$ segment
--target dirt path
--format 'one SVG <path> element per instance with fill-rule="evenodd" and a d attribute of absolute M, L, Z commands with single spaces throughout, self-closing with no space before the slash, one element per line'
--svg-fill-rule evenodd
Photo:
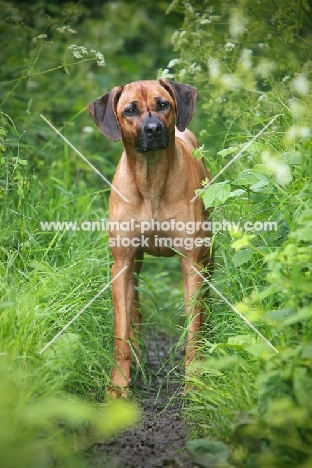
<path fill-rule="evenodd" d="M 123 433 L 116 439 L 97 445 L 93 449 L 93 454 L 89 453 L 88 462 L 91 468 L 157 468 L 161 467 L 180 468 L 192 468 L 193 466 L 185 449 L 187 434 L 187 425 L 181 418 L 182 401 L 179 395 L 181 390 L 181 366 L 182 354 L 178 355 L 170 361 L 169 358 L 170 340 L 166 334 L 161 333 L 155 338 L 147 340 L 148 356 L 147 371 L 150 381 L 146 384 L 137 381 L 134 389 L 140 391 L 141 402 L 143 417 L 139 425 Z"/>

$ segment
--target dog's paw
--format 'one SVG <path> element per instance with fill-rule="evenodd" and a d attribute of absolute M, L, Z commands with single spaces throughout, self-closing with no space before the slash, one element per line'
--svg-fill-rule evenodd
<path fill-rule="evenodd" d="M 109 385 L 111 386 L 107 387 L 107 395 L 108 399 L 114 400 L 119 398 L 128 399 L 129 395 L 129 387 L 119 387 L 115 385 Z"/>

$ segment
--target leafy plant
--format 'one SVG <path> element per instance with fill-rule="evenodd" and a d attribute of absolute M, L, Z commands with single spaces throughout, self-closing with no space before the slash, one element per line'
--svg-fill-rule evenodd
<path fill-rule="evenodd" d="M 230 309 L 219 294 L 212 293 L 206 334 L 202 349 L 204 360 L 190 380 L 194 384 L 188 396 L 190 406 L 188 413 L 197 425 L 194 437 L 203 436 L 230 442 L 231 454 L 227 462 L 232 466 L 309 466 L 311 462 L 311 408 L 303 395 L 311 384 L 311 198 L 311 66 L 308 52 L 311 45 L 311 8 L 308 2 L 291 3 L 264 1 L 254 5 L 249 2 L 200 2 L 175 0 L 171 7 L 185 13 L 184 26 L 172 38 L 179 57 L 163 71 L 163 75 L 194 83 L 199 89 L 201 109 L 198 117 L 207 124 L 201 132 L 202 154 L 215 179 L 201 194 L 206 207 L 214 207 L 213 220 L 218 227 L 214 234 L 216 265 L 213 284 L 234 307 Z M 272 349 L 256 335 L 241 319 L 239 313 L 272 344 Z"/>
<path fill-rule="evenodd" d="M 22 370 L 18 363 L 13 363 L 2 358 L 0 368 L 1 385 L 0 394 L 0 413 L 2 422 L 0 432 L 0 452 L 2 465 L 8 468 L 30 467 L 41 468 L 50 466 L 75 467 L 87 466 L 77 454 L 95 442 L 114 435 L 137 421 L 139 414 L 137 407 L 133 404 L 118 402 L 102 405 L 91 403 L 68 394 L 51 392 L 48 397 L 47 392 L 41 396 L 36 395 L 35 375 L 30 374 Z"/>

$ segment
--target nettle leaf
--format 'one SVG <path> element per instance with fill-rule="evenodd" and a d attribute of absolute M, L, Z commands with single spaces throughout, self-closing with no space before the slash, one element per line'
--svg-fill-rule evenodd
<path fill-rule="evenodd" d="M 232 343 L 226 342 L 228 343 L 218 343 L 210 346 L 209 351 L 210 354 L 213 354 L 215 350 L 220 349 L 227 348 L 237 350 L 244 350 L 244 346 L 241 344 Z"/>
<path fill-rule="evenodd" d="M 286 309 L 270 310 L 266 313 L 266 315 L 269 319 L 279 322 L 277 321 L 282 321 L 288 318 L 294 311 L 294 309 L 288 308 L 284 308 Z"/>
<path fill-rule="evenodd" d="M 203 145 L 199 147 L 194 149 L 192 152 L 193 156 L 197 159 L 201 159 L 204 158 L 205 154 L 206 153 L 210 150 L 204 150 L 204 145 Z"/>
<path fill-rule="evenodd" d="M 255 238 L 256 236 L 252 234 L 244 234 L 242 237 L 235 241 L 231 244 L 231 247 L 235 249 L 235 251 L 239 251 L 241 249 L 245 247 L 248 247 L 250 244 L 251 239 Z"/>
<path fill-rule="evenodd" d="M 267 166 L 264 164 L 259 164 L 261 163 L 253 165 L 253 169 L 254 173 L 259 177 L 259 181 L 262 177 L 266 177 L 270 175 L 270 171 L 269 171 Z"/>
<path fill-rule="evenodd" d="M 233 183 L 236 185 L 251 185 L 255 184 L 259 181 L 259 177 L 253 172 L 250 170 L 244 170 Z"/>
<path fill-rule="evenodd" d="M 295 396 L 299 404 L 304 407 L 312 411 L 312 401 L 311 397 L 312 393 L 312 374 L 308 372 L 308 367 L 295 367 L 293 375 L 293 388 Z"/>
<path fill-rule="evenodd" d="M 288 425 L 292 425 L 294 424 L 302 428 L 306 423 L 308 416 L 308 412 L 306 408 L 299 406 L 288 396 L 284 396 L 272 400 L 269 404 L 268 410 L 265 416 L 266 421 L 268 425 L 276 428 L 279 427 L 284 428 Z"/>
<path fill-rule="evenodd" d="M 217 152 L 217 155 L 221 155 L 219 156 L 224 157 L 238 151 L 240 149 L 237 147 L 230 147 L 226 148 Z"/>
<path fill-rule="evenodd" d="M 23 166 L 26 166 L 28 163 L 28 161 L 24 159 L 20 159 L 19 157 L 16 157 L 12 158 L 13 162 Z"/>
<path fill-rule="evenodd" d="M 312 209 L 304 209 L 300 214 L 297 221 L 300 225 L 304 225 L 312 221 Z"/>
<path fill-rule="evenodd" d="M 238 251 L 235 252 L 232 258 L 232 260 L 234 264 L 235 267 L 238 267 L 250 261 L 253 255 L 253 251 L 252 250 L 247 248 L 248 249 L 242 249 Z"/>
<path fill-rule="evenodd" d="M 312 222 L 309 222 L 305 227 L 298 229 L 295 231 L 289 234 L 291 237 L 296 239 L 300 241 L 311 242 L 312 240 Z"/>
<path fill-rule="evenodd" d="M 195 439 L 197 440 L 188 441 L 186 444 L 186 448 L 192 457 L 193 461 L 195 464 L 205 468 L 216 468 L 220 462 L 223 462 L 227 460 L 229 456 L 229 448 L 222 442 L 217 441 L 213 441 L 206 439 Z"/>
<path fill-rule="evenodd" d="M 302 162 L 302 156 L 301 152 L 294 150 L 290 150 L 292 151 L 285 152 L 282 154 L 282 158 L 287 164 L 294 165 L 300 165 Z"/>
<path fill-rule="evenodd" d="M 309 305 L 299 309 L 297 313 L 292 315 L 284 320 L 284 324 L 285 326 L 294 324 L 295 323 L 301 322 L 308 319 L 312 318 L 312 305 Z"/>
<path fill-rule="evenodd" d="M 305 344 L 302 350 L 302 354 L 301 357 L 304 359 L 312 359 L 312 344 L 307 344 L 306 346 Z"/>
<path fill-rule="evenodd" d="M 258 358 L 266 360 L 271 358 L 275 353 L 271 347 L 266 343 L 265 342 L 259 343 L 261 342 L 245 347 L 245 350 L 252 355 Z"/>
<path fill-rule="evenodd" d="M 262 178 L 264 179 L 259 180 L 254 184 L 251 185 L 250 188 L 251 191 L 258 193 L 258 192 L 263 193 L 269 193 L 272 189 L 272 185 L 268 179 L 266 178 Z"/>
<path fill-rule="evenodd" d="M 241 197 L 239 196 L 243 195 L 246 195 L 246 190 L 241 189 L 237 189 L 233 191 L 232 191 L 229 196 L 229 198 Z"/>
<path fill-rule="evenodd" d="M 223 204 L 230 196 L 231 191 L 231 187 L 227 180 L 219 183 L 213 184 L 209 186 L 205 190 L 203 194 L 203 201 L 206 208 L 217 207 Z"/>
<path fill-rule="evenodd" d="M 257 341 L 256 337 L 249 334 L 240 334 L 238 335 L 232 336 L 228 338 L 228 343 L 231 344 L 236 344 L 244 346 L 249 345 L 251 345 L 257 343 Z"/>
<path fill-rule="evenodd" d="M 19 163 L 17 164 L 24 166 L 28 165 L 28 161 L 27 160 L 18 158 L 17 162 Z"/>

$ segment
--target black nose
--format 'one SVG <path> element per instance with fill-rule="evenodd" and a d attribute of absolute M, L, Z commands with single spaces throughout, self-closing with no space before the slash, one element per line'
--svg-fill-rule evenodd
<path fill-rule="evenodd" d="M 149 122 L 145 125 L 144 130 L 145 134 L 149 137 L 152 137 L 161 134 L 163 127 L 160 121 L 152 121 L 150 122 Z"/>

